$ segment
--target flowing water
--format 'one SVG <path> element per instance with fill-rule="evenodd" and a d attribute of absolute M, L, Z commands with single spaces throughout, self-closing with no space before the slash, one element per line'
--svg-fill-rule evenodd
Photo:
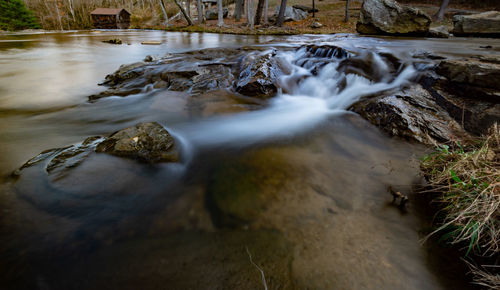
<path fill-rule="evenodd" d="M 419 242 L 430 221 L 416 197 L 404 213 L 392 204 L 386 188 L 389 184 L 408 194 L 419 181 L 417 157 L 424 153 L 423 147 L 387 137 L 356 115 L 345 110 L 362 97 L 397 88 L 409 83 L 417 76 L 420 63 L 415 63 L 412 55 L 428 52 L 450 56 L 499 53 L 495 40 L 446 40 L 362 38 L 350 35 L 326 36 L 263 37 L 147 31 L 44 33 L 0 35 L 0 153 L 0 173 L 5 177 L 32 157 L 47 149 L 78 143 L 90 136 L 103 136 L 140 122 L 157 121 L 173 133 L 182 149 L 182 163 L 151 165 L 100 154 L 91 155 L 79 166 L 61 175 L 48 176 L 40 165 L 25 169 L 18 180 L 4 179 L 1 189 L 0 283 L 8 289 L 263 289 L 261 274 L 251 260 L 263 269 L 269 289 L 448 289 L 469 288 L 458 259 L 446 249 Z M 155 90 L 126 97 L 110 97 L 89 104 L 87 97 L 103 89 L 96 84 L 122 64 L 140 61 L 147 55 L 162 57 L 166 54 L 219 46 L 228 47 L 254 46 L 277 50 L 277 56 L 291 72 L 281 79 L 283 90 L 267 104 L 256 106 L 241 102 L 229 91 L 215 91 L 196 98 L 184 93 Z M 339 46 L 372 60 L 373 80 L 339 71 L 339 63 L 345 57 L 326 50 L 309 57 L 306 48 L 295 50 L 299 43 L 329 44 Z M 388 53 L 402 60 L 402 65 L 393 71 L 383 56 Z M 100 41 L 118 37 L 128 44 L 110 45 Z M 161 40 L 162 46 L 146 46 L 139 43 L 146 40 Z M 488 45 L 495 46 L 492 50 L 480 49 Z"/>

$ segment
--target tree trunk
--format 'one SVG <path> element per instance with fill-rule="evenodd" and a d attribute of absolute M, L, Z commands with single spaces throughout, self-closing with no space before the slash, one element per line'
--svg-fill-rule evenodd
<path fill-rule="evenodd" d="M 268 22 L 268 12 L 269 0 L 265 0 L 264 11 L 264 23 L 267 24 Z"/>
<path fill-rule="evenodd" d="M 257 9 L 255 17 L 255 24 L 258 25 L 260 24 L 262 16 L 262 14 L 264 6 L 265 0 L 259 0 L 258 2 Z"/>
<path fill-rule="evenodd" d="M 191 0 L 186 0 L 186 11 L 189 17 L 192 17 L 191 12 Z"/>
<path fill-rule="evenodd" d="M 278 27 L 282 27 L 284 22 L 284 18 L 286 7 L 287 0 L 282 0 L 280 6 L 279 13 L 276 22 L 276 24 Z"/>
<path fill-rule="evenodd" d="M 174 0 L 176 5 L 177 5 L 183 15 L 190 26 L 193 25 L 193 21 L 192 20 L 187 13 L 184 8 L 179 1 L 180 0 Z"/>
<path fill-rule="evenodd" d="M 254 4 L 254 0 L 249 0 L 248 11 L 249 9 L 249 23 L 252 30 L 254 28 L 255 14 Z"/>
<path fill-rule="evenodd" d="M 440 8 L 437 13 L 433 16 L 434 21 L 441 21 L 443 20 L 446 9 L 450 1 L 451 0 L 443 0 L 441 4 Z"/>
<path fill-rule="evenodd" d="M 346 0 L 345 15 L 345 17 L 344 22 L 348 22 L 349 20 L 349 0 Z"/>
<path fill-rule="evenodd" d="M 222 0 L 218 0 L 217 2 L 218 10 L 218 26 L 221 27 L 224 25 L 223 16 L 223 9 Z"/>
<path fill-rule="evenodd" d="M 312 0 L 312 17 L 315 18 L 315 0 Z"/>
<path fill-rule="evenodd" d="M 169 19 L 166 11 L 166 8 L 165 8 L 163 0 L 159 0 L 159 3 L 165 20 L 165 26 L 168 26 Z"/>
<path fill-rule="evenodd" d="M 61 16 L 57 1 L 55 1 L 54 4 L 55 4 L 56 12 L 58 18 L 59 26 L 60 24 L 60 29 L 61 31 L 64 30 L 61 18 Z"/>
<path fill-rule="evenodd" d="M 244 7 L 244 0 L 236 0 L 235 3 L 235 8 L 234 17 L 237 22 L 239 22 L 241 21 L 241 17 L 243 13 Z"/>
<path fill-rule="evenodd" d="M 201 0 L 197 0 L 198 19 L 198 23 L 201 24 L 203 23 L 204 16 L 203 15 L 203 8 Z"/>

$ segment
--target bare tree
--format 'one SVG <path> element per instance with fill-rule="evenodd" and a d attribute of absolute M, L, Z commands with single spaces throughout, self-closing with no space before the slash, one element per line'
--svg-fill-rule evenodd
<path fill-rule="evenodd" d="M 201 0 L 197 0 L 198 19 L 198 23 L 201 24 L 203 23 L 203 18 L 204 20 L 203 13 L 203 8 Z"/>
<path fill-rule="evenodd" d="M 280 6 L 279 13 L 276 22 L 276 24 L 278 27 L 282 27 L 284 22 L 284 18 L 286 7 L 287 0 L 282 0 Z"/>
<path fill-rule="evenodd" d="M 184 17 L 190 26 L 193 25 L 193 22 L 190 16 L 189 16 L 184 8 L 179 1 L 180 0 L 174 0 L 176 5 L 177 5 Z"/>
<path fill-rule="evenodd" d="M 222 0 L 218 0 L 217 2 L 218 10 L 218 26 L 221 27 L 224 25 L 223 14 L 223 9 Z"/>
<path fill-rule="evenodd" d="M 159 0 L 159 5 L 160 3 L 161 8 L 165 21 L 165 26 L 168 26 L 169 19 L 167 14 L 165 6 L 163 0 Z"/>
<path fill-rule="evenodd" d="M 444 17 L 445 11 L 450 1 L 451 0 L 443 0 L 441 4 L 440 8 L 437 13 L 433 16 L 434 21 L 442 21 Z"/>
<path fill-rule="evenodd" d="M 186 0 L 186 11 L 189 17 L 193 16 L 191 14 L 191 0 Z"/>
<path fill-rule="evenodd" d="M 264 8 L 265 0 L 258 0 L 257 9 L 255 17 L 255 24 L 258 25 L 260 24 L 262 16 L 263 8 Z"/>
<path fill-rule="evenodd" d="M 349 20 L 349 0 L 346 0 L 345 15 L 345 17 L 344 22 L 348 22 Z"/>

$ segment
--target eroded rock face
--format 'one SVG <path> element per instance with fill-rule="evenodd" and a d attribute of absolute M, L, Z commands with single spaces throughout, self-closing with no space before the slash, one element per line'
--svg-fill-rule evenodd
<path fill-rule="evenodd" d="M 453 18 L 453 34 L 458 35 L 490 36 L 500 36 L 500 12 L 496 11 L 490 11 L 471 15 L 455 15 Z"/>
<path fill-rule="evenodd" d="M 418 35 L 424 35 L 428 32 L 431 21 L 430 17 L 422 11 L 415 8 L 403 6 L 392 0 L 365 0 L 362 6 L 356 28 L 359 33 L 364 34 L 386 34 L 399 35 L 403 34 Z"/>
<path fill-rule="evenodd" d="M 141 123 L 135 126 L 121 130 L 113 134 L 97 145 L 96 152 L 103 152 L 118 156 L 136 159 L 141 161 L 153 163 L 158 162 L 175 162 L 179 160 L 179 154 L 175 145 L 174 139 L 165 128 L 155 122 L 150 123 Z"/>
<path fill-rule="evenodd" d="M 414 85 L 395 94 L 378 97 L 374 97 L 363 100 L 353 105 L 351 109 L 382 130 L 392 136 L 396 136 L 426 144 L 434 144 L 437 142 L 444 142 L 467 136 L 467 134 L 455 120 L 454 120 L 433 101 L 431 95 L 423 88 L 419 85 Z"/>
<path fill-rule="evenodd" d="M 272 50 L 261 53 L 256 53 L 247 55 L 240 65 L 242 70 L 239 76 L 239 80 L 235 83 L 235 90 L 243 95 L 260 97 L 263 98 L 268 98 L 273 96 L 277 91 L 277 85 L 279 77 L 282 73 L 277 61 L 275 58 L 276 54 L 276 50 Z"/>

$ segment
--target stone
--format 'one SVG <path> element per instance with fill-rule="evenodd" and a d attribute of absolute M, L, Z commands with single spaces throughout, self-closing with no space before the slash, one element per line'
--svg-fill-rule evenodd
<path fill-rule="evenodd" d="M 217 20 L 218 18 L 218 10 L 216 9 L 207 9 L 205 13 L 205 16 L 206 20 Z M 227 18 L 228 14 L 228 8 L 223 8 L 223 18 Z"/>
<path fill-rule="evenodd" d="M 429 29 L 428 37 L 437 38 L 449 38 L 450 36 L 450 35 L 446 26 L 439 26 L 437 27 L 433 27 Z"/>
<path fill-rule="evenodd" d="M 500 90 L 500 57 L 480 58 L 474 58 L 459 59 L 449 59 L 441 61 L 436 70 L 439 74 L 444 76 L 449 80 L 456 83 L 460 83 Z"/>
<path fill-rule="evenodd" d="M 455 35 L 461 35 L 484 36 L 500 36 L 500 12 L 496 11 L 490 11 L 471 15 L 455 15 L 453 18 L 453 29 L 452 33 Z"/>
<path fill-rule="evenodd" d="M 315 12 L 319 12 L 319 10 L 317 8 L 313 9 L 314 8 L 304 5 L 293 5 L 292 7 L 296 9 L 297 9 L 310 13 Z"/>
<path fill-rule="evenodd" d="M 323 26 L 320 22 L 314 21 L 311 25 L 310 27 L 314 29 L 317 29 L 322 27 Z"/>
<path fill-rule="evenodd" d="M 241 64 L 242 71 L 241 72 L 235 86 L 235 90 L 243 95 L 267 98 L 274 96 L 277 91 L 277 83 L 282 72 L 275 58 L 276 51 L 274 50 L 259 53 L 255 53 L 247 55 Z"/>
<path fill-rule="evenodd" d="M 104 43 L 115 44 L 121 45 L 122 44 L 122 40 L 120 39 L 110 39 L 109 40 L 105 40 L 101 41 Z"/>
<path fill-rule="evenodd" d="M 368 98 L 361 101 L 353 105 L 350 110 L 352 110 L 391 136 L 395 136 L 431 145 L 438 143 L 451 141 L 468 135 L 455 120 L 454 120 L 441 108 L 434 102 L 431 94 L 418 84 L 391 95 Z"/>
<path fill-rule="evenodd" d="M 114 133 L 96 146 L 96 152 L 111 154 L 117 156 L 131 158 L 150 163 L 163 162 L 175 162 L 179 161 L 179 153 L 175 144 L 174 138 L 170 135 L 168 131 L 159 124 L 155 122 L 149 123 L 140 123 L 135 126 L 124 129 Z"/>
<path fill-rule="evenodd" d="M 429 30 L 431 19 L 427 14 L 420 10 L 412 7 L 403 6 L 392 0 L 364 0 L 360 13 L 360 17 L 356 26 L 357 31 L 362 34 L 376 34 L 399 35 L 425 35 Z"/>
<path fill-rule="evenodd" d="M 308 16 L 308 12 L 298 9 L 288 6 L 287 6 L 285 10 L 284 20 L 285 22 L 292 21 L 299 21 L 307 18 Z M 280 6 L 277 6 L 276 9 L 275 13 L 275 17 L 277 17 L 279 13 Z"/>

